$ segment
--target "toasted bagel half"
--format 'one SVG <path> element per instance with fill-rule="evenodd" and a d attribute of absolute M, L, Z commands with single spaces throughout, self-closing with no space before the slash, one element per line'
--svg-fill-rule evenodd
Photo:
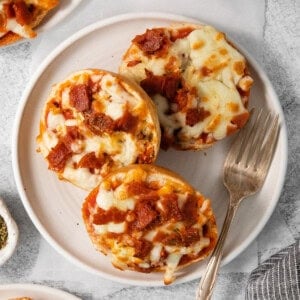
<path fill-rule="evenodd" d="M 201 260 L 210 254 L 217 241 L 217 231 L 215 219 L 211 206 L 210 201 L 193 188 L 179 176 L 172 171 L 153 165 L 132 165 L 117 170 L 108 175 L 100 185 L 90 192 L 83 205 L 82 212 L 87 231 L 96 249 L 110 256 L 113 265 L 122 270 L 132 270 L 146 273 L 164 271 L 164 284 L 171 284 L 175 278 L 175 272 L 179 269 Z"/>
<path fill-rule="evenodd" d="M 160 129 L 156 109 L 148 95 L 136 84 L 121 76 L 105 70 L 88 69 L 75 72 L 61 82 L 53 86 L 50 94 L 44 106 L 41 118 L 39 134 L 37 138 L 38 149 L 46 159 L 50 169 L 56 172 L 60 179 L 64 179 L 84 189 L 89 190 L 99 184 L 108 173 L 118 168 L 135 163 L 154 163 L 158 152 L 160 141 Z"/>
<path fill-rule="evenodd" d="M 162 131 L 162 148 L 173 147 L 180 150 L 196 150 L 209 147 L 215 142 L 224 138 L 244 126 L 249 116 L 247 105 L 249 98 L 250 88 L 253 82 L 248 70 L 246 59 L 226 38 L 225 34 L 208 25 L 180 24 L 168 27 L 149 29 L 144 33 L 135 37 L 124 55 L 120 68 L 120 73 L 140 84 L 151 97 L 158 109 L 159 119 Z"/>

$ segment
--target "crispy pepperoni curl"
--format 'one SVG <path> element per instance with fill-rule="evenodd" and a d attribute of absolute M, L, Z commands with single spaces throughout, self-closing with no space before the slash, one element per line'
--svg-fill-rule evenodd
<path fill-rule="evenodd" d="M 95 169 L 93 168 L 99 169 L 103 166 L 104 162 L 104 158 L 102 157 L 96 157 L 95 152 L 90 152 L 92 153 L 88 153 L 81 158 L 78 164 L 79 167 L 84 168 Z"/>
<path fill-rule="evenodd" d="M 90 107 L 91 102 L 92 98 L 91 90 L 89 86 L 90 85 L 83 84 L 73 85 L 70 91 L 70 104 L 74 107 L 79 111 L 82 112 L 87 111 Z"/>
<path fill-rule="evenodd" d="M 72 153 L 71 149 L 63 142 L 65 141 L 61 141 L 53 148 L 52 148 L 47 157 L 49 164 L 49 168 L 55 171 L 61 171 L 64 169 L 65 165 L 66 162 L 71 155 Z"/>
<path fill-rule="evenodd" d="M 155 237 L 155 241 L 161 242 L 165 245 L 175 246 L 183 246 L 187 247 L 196 242 L 200 240 L 200 236 L 199 231 L 197 228 L 190 227 L 182 230 L 179 230 L 175 232 L 166 234 L 165 232 L 159 231 Z"/>
<path fill-rule="evenodd" d="M 88 128 L 94 133 L 98 135 L 100 135 L 104 133 L 104 132 L 111 133 L 113 132 L 114 128 L 114 120 L 110 117 L 102 113 L 98 113 L 94 112 L 86 115 L 85 119 L 85 123 Z"/>
<path fill-rule="evenodd" d="M 180 210 L 178 206 L 178 198 L 176 194 L 168 194 L 163 196 L 162 204 L 164 208 L 163 215 L 166 220 L 173 219 L 174 221 L 178 221 L 182 220 L 182 215 Z"/>
<path fill-rule="evenodd" d="M 15 16 L 15 12 L 13 8 L 13 3 L 3 3 L 3 9 L 4 13 L 7 18 L 14 18 Z"/>
<path fill-rule="evenodd" d="M 63 170 L 65 166 L 66 162 L 70 157 L 72 153 L 71 146 L 72 142 L 77 139 L 81 139 L 83 138 L 79 131 L 78 131 L 77 127 L 72 126 L 68 126 L 70 127 L 67 127 L 67 134 L 63 137 L 61 139 L 58 143 L 54 148 L 52 148 L 47 157 L 49 164 L 49 168 L 55 171 L 59 172 Z"/>
<path fill-rule="evenodd" d="M 18 23 L 23 26 L 30 23 L 32 17 L 30 12 L 27 6 L 24 1 L 17 1 L 13 3 L 13 9 L 15 13 L 17 23 Z"/>
<path fill-rule="evenodd" d="M 146 78 L 140 82 L 141 87 L 149 94 L 152 95 L 158 93 L 170 100 L 172 101 L 175 97 L 178 89 L 180 88 L 181 80 L 179 75 L 175 74 L 166 75 L 162 76 L 154 75 L 151 71 L 145 70 L 146 74 Z"/>
<path fill-rule="evenodd" d="M 115 123 L 115 129 L 119 131 L 123 131 L 128 132 L 134 130 L 138 123 L 138 117 L 134 116 L 127 110 L 126 110 L 122 117 L 116 120 Z"/>
<path fill-rule="evenodd" d="M 158 216 L 159 214 L 155 209 L 151 203 L 150 201 L 140 201 L 135 208 L 136 220 L 132 226 L 138 230 L 142 230 L 152 223 Z"/>
<path fill-rule="evenodd" d="M 100 208 L 97 209 L 97 213 L 93 216 L 93 223 L 97 225 L 99 225 L 106 224 L 110 222 L 119 223 L 124 221 L 126 216 L 126 212 L 121 211 L 114 207 L 112 207 L 107 211 Z"/>
<path fill-rule="evenodd" d="M 137 35 L 132 41 L 132 42 L 137 44 L 139 48 L 147 54 L 153 54 L 158 51 L 162 49 L 165 43 L 166 44 L 168 40 L 168 39 L 164 32 L 164 30 L 159 28 L 155 28 L 157 29 L 148 29 L 145 33 L 141 35 Z"/>
<path fill-rule="evenodd" d="M 24 1 L 19 0 L 19 1 L 12 2 L 8 3 L 3 3 L 3 9 L 4 13 L 7 18 L 16 18 L 16 22 L 23 26 L 29 24 L 31 21 L 32 16 L 30 11 L 29 8 Z"/>
<path fill-rule="evenodd" d="M 98 113 L 94 112 L 85 114 L 85 123 L 88 128 L 94 133 L 98 135 L 100 135 L 104 133 L 112 133 L 114 130 L 119 131 L 131 132 L 134 131 L 138 123 L 138 117 L 134 116 L 130 113 L 127 110 L 122 117 L 116 120 L 114 120 L 109 116 L 103 113 Z"/>
<path fill-rule="evenodd" d="M 134 181 L 130 182 L 127 188 L 129 194 L 132 195 L 142 195 L 150 193 L 152 191 L 150 187 L 148 187 L 146 183 L 142 181 Z"/>
<path fill-rule="evenodd" d="M 198 213 L 198 202 L 197 197 L 193 195 L 189 195 L 183 207 L 182 212 L 183 218 L 187 223 L 194 224 L 196 221 L 197 223 Z"/>

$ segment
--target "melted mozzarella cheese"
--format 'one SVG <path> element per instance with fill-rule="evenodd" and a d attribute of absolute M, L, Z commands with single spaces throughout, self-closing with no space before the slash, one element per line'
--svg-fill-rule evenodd
<path fill-rule="evenodd" d="M 65 126 L 77 126 L 78 125 L 78 121 L 75 119 L 69 119 L 65 121 Z"/>
<path fill-rule="evenodd" d="M 200 212 L 203 213 L 208 209 L 210 208 L 210 202 L 207 198 L 203 203 L 200 209 Z"/>
<path fill-rule="evenodd" d="M 93 224 L 94 229 L 96 234 L 103 234 L 108 232 L 117 233 L 122 233 L 124 232 L 126 228 L 126 223 L 124 222 L 120 223 L 116 223 L 110 222 L 109 223 L 101 225 L 99 225 Z"/>
<path fill-rule="evenodd" d="M 150 265 L 147 263 L 141 263 L 137 265 L 139 265 L 139 267 L 143 268 L 147 268 L 145 269 L 150 268 Z"/>
<path fill-rule="evenodd" d="M 101 148 L 102 147 L 104 146 L 106 150 L 106 153 L 110 154 L 113 150 L 114 151 L 113 147 L 112 147 L 110 138 L 108 137 L 102 136 L 104 137 L 98 136 L 93 136 L 85 139 L 85 152 L 90 153 L 88 152 L 93 152 L 98 153 Z"/>
<path fill-rule="evenodd" d="M 8 18 L 6 26 L 7 32 L 10 31 L 15 33 L 23 37 L 28 38 L 32 37 L 34 35 L 33 31 L 29 27 L 25 25 L 23 26 L 18 23 L 15 18 Z"/>
<path fill-rule="evenodd" d="M 104 210 L 108 210 L 112 207 L 116 207 L 118 209 L 122 211 L 133 210 L 135 206 L 135 201 L 133 198 L 123 199 L 116 199 L 114 191 L 108 191 L 104 189 L 100 189 L 102 190 L 98 193 L 96 200 L 98 206 Z"/>
<path fill-rule="evenodd" d="M 62 106 L 64 107 L 68 107 L 70 106 L 69 102 L 70 100 L 70 88 L 68 87 L 69 88 L 64 88 L 61 94 L 61 98 Z"/>
<path fill-rule="evenodd" d="M 150 258 L 151 262 L 156 263 L 160 260 L 161 253 L 162 247 L 162 245 L 160 244 L 156 244 L 152 249 L 150 253 Z"/>
<path fill-rule="evenodd" d="M 117 102 L 115 101 L 111 101 L 113 102 L 109 102 L 106 106 L 105 114 L 111 117 L 112 119 L 117 120 L 117 119 L 122 117 L 124 113 L 125 106 L 124 103 Z"/>
<path fill-rule="evenodd" d="M 180 194 L 179 193 L 178 198 L 177 200 L 179 209 L 182 209 L 185 202 L 186 202 L 187 196 L 189 194 L 185 193 L 187 194 L 182 195 L 184 194 Z"/>
<path fill-rule="evenodd" d="M 81 140 L 75 140 L 75 141 L 71 143 L 71 149 L 73 152 L 74 153 L 81 153 L 84 147 L 84 142 Z"/>
<path fill-rule="evenodd" d="M 159 94 L 157 94 L 153 96 L 153 100 L 157 106 L 158 110 L 158 115 L 160 123 L 165 127 L 167 131 L 169 129 L 173 132 L 174 130 L 183 126 L 185 121 L 181 122 L 177 119 L 175 115 L 168 115 L 167 113 L 169 108 L 168 107 L 168 103 L 167 99 Z"/>
<path fill-rule="evenodd" d="M 197 254 L 204 248 L 209 246 L 210 242 L 210 239 L 208 238 L 202 237 L 199 242 L 195 243 L 191 248 L 191 252 L 196 255 Z"/>
<path fill-rule="evenodd" d="M 132 163 L 136 160 L 138 151 L 137 146 L 134 140 L 133 139 L 131 134 L 124 134 L 123 137 L 123 141 L 120 153 L 114 156 L 114 160 L 118 160 L 123 165 L 128 165 Z"/>
<path fill-rule="evenodd" d="M 98 194 L 96 199 L 97 205 L 101 208 L 105 210 L 109 210 L 113 205 L 115 199 L 113 191 L 108 191 L 104 189 L 101 189 L 101 190 Z"/>
<path fill-rule="evenodd" d="M 156 230 L 151 230 L 148 232 L 147 233 L 144 237 L 145 239 L 149 241 L 153 241 L 154 237 L 156 236 L 157 232 Z"/>
<path fill-rule="evenodd" d="M 43 152 L 42 150 L 43 155 L 45 153 L 45 156 L 47 156 L 50 150 L 55 147 L 58 142 L 58 138 L 55 133 L 54 133 L 50 131 L 45 131 L 42 136 L 43 142 L 40 146 L 41 146 L 41 149 L 45 148 L 45 152 Z M 43 146 L 45 147 L 42 147 Z"/>
<path fill-rule="evenodd" d="M 112 75 L 108 74 L 104 76 L 103 77 L 101 83 L 101 89 L 107 93 L 114 103 L 115 102 L 121 104 L 129 104 L 133 107 L 139 102 L 134 96 L 125 90 L 122 86 L 122 85 L 118 84 L 117 79 L 112 76 Z"/>
<path fill-rule="evenodd" d="M 73 164 L 69 165 L 67 162 L 67 166 L 64 169 L 63 174 L 62 174 L 64 178 L 68 180 L 74 184 L 81 187 L 86 190 L 90 190 L 96 186 L 101 178 L 101 176 L 100 175 L 92 174 L 91 173 L 88 168 L 80 168 L 74 169 L 72 165 Z"/>
<path fill-rule="evenodd" d="M 49 129 L 57 129 L 57 127 L 60 127 L 64 125 L 65 121 L 65 119 L 63 115 L 61 114 L 54 114 L 50 111 L 48 114 L 47 119 L 47 124 Z"/>
<path fill-rule="evenodd" d="M 174 274 L 182 256 L 182 254 L 176 253 L 170 253 L 166 260 L 166 270 L 164 275 L 164 279 L 165 283 L 167 283 L 171 282 L 175 279 Z"/>

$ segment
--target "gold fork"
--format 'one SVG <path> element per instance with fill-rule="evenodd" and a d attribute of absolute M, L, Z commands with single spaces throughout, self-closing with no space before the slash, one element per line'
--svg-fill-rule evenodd
<path fill-rule="evenodd" d="M 211 297 L 216 278 L 223 252 L 223 248 L 231 223 L 241 201 L 245 198 L 257 192 L 262 186 L 267 174 L 272 158 L 274 152 L 279 131 L 279 116 L 271 113 L 265 113 L 261 108 L 259 111 L 251 110 L 251 119 L 245 127 L 240 131 L 231 148 L 226 158 L 224 165 L 224 174 L 223 181 L 230 194 L 230 198 L 227 212 L 217 244 L 209 260 L 205 273 L 202 277 L 197 290 L 196 300 L 209 300 Z"/>

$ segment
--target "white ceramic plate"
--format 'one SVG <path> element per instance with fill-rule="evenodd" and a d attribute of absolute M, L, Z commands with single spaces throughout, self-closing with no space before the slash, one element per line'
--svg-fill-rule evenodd
<path fill-rule="evenodd" d="M 45 286 L 33 284 L 9 284 L 7 285 L 0 285 L 0 300 L 7 300 L 11 298 L 22 297 L 29 297 L 35 300 L 54 300 L 52 299 L 59 300 L 80 300 L 80 298 L 74 296 L 66 292 Z"/>
<path fill-rule="evenodd" d="M 38 132 L 40 114 L 52 84 L 64 79 L 69 73 L 84 68 L 102 68 L 117 72 L 121 57 L 134 36 L 153 26 L 163 26 L 178 21 L 197 22 L 178 16 L 153 13 L 147 14 L 132 14 L 119 16 L 96 23 L 78 32 L 52 52 L 39 68 L 24 94 L 16 119 L 13 142 L 13 168 L 18 189 L 27 212 L 38 229 L 47 241 L 62 255 L 83 268 L 115 281 L 138 285 L 162 285 L 162 273 L 146 274 L 129 271 L 122 272 L 112 267 L 108 258 L 95 251 L 85 231 L 81 216 L 81 204 L 87 193 L 65 182 L 59 181 L 54 173 L 47 169 L 47 165 L 41 155 L 36 153 L 36 145 L 35 138 Z M 287 138 L 283 114 L 277 97 L 262 68 L 242 49 L 248 58 L 250 69 L 255 82 L 251 95 L 250 106 L 266 107 L 280 115 L 281 129 L 276 152 L 265 184 L 258 194 L 243 202 L 237 214 L 225 247 L 223 264 L 228 263 L 245 249 L 256 237 L 268 220 L 279 198 L 286 170 L 287 156 Z M 221 227 L 226 211 L 228 196 L 222 182 L 222 167 L 232 139 L 228 138 L 205 152 L 180 152 L 176 151 L 160 152 L 157 164 L 165 166 L 181 174 L 195 187 L 211 199 L 219 228 Z M 201 262 L 184 270 L 176 282 L 183 282 L 200 277 L 206 264 Z"/>

